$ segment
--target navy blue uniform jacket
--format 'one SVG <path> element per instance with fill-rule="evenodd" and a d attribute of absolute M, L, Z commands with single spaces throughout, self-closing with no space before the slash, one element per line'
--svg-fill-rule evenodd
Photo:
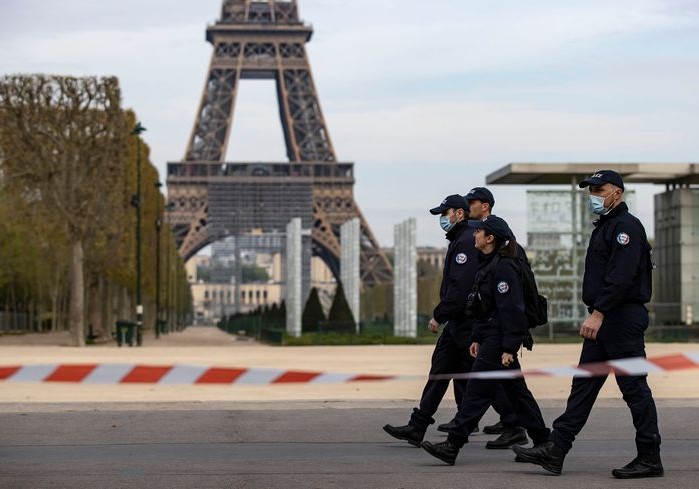
<path fill-rule="evenodd" d="M 590 312 L 597 310 L 605 315 L 620 306 L 630 304 L 644 304 L 650 301 L 652 290 L 651 276 L 652 268 L 651 250 L 644 227 L 638 219 L 628 212 L 628 206 L 623 202 L 595 222 L 585 260 L 585 270 L 583 282 L 583 302 L 587 305 Z"/>
<path fill-rule="evenodd" d="M 440 301 L 434 310 L 433 317 L 440 324 L 448 323 L 448 330 L 459 347 L 467 346 L 472 330 L 472 320 L 465 318 L 465 306 L 468 295 L 472 290 L 478 262 L 478 252 L 475 247 L 474 229 L 468 226 L 467 221 L 462 221 L 456 224 L 445 236 L 449 241 L 448 249 L 445 257 L 442 280 L 440 290 Z"/>
<path fill-rule="evenodd" d="M 514 354 L 519 350 L 528 331 L 528 325 L 525 313 L 525 307 L 522 281 L 520 273 L 520 258 L 500 257 L 497 252 L 493 252 L 488 255 L 481 254 L 478 270 L 475 280 L 478 285 L 478 293 L 486 314 L 476 319 L 474 327 L 473 341 L 481 343 L 487 338 L 495 336 L 500 338 L 503 351 L 509 353 Z"/>

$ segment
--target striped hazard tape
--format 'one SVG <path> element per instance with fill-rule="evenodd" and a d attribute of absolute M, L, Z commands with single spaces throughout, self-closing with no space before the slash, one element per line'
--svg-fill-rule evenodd
<path fill-rule="evenodd" d="M 611 374 L 622 376 L 635 376 L 699 368 L 699 351 L 647 358 L 637 357 L 583 364 L 573 367 L 554 367 L 534 369 L 513 370 L 507 369 L 458 374 L 442 374 L 429 376 L 430 380 L 465 379 L 477 378 L 482 379 L 509 379 L 523 376 L 576 377 L 586 377 L 605 376 Z"/>
<path fill-rule="evenodd" d="M 13 382 L 44 382 L 98 384 L 209 385 L 213 384 L 260 385 L 302 383 L 315 384 L 325 384 L 370 381 L 415 380 L 423 376 L 354 374 L 261 368 L 229 368 L 186 365 L 156 366 L 125 364 L 94 364 L 38 365 L 0 366 L 0 381 Z M 699 368 L 699 351 L 648 358 L 639 357 L 584 364 L 573 367 L 555 367 L 519 370 L 506 369 L 480 372 L 431 375 L 430 380 L 463 379 L 475 378 L 488 379 L 505 379 L 523 376 L 574 377 L 591 377 L 612 374 L 625 376 L 650 374 Z"/>
<path fill-rule="evenodd" d="M 190 365 L 156 366 L 125 364 L 85 364 L 63 365 L 50 364 L 46 365 L 0 366 L 0 381 L 15 382 L 54 382 L 92 384 L 140 384 L 185 385 L 229 384 L 244 385 L 305 383 L 321 384 L 351 382 L 396 380 L 403 377 L 395 375 L 368 375 L 319 372 L 263 368 L 219 368 Z"/>

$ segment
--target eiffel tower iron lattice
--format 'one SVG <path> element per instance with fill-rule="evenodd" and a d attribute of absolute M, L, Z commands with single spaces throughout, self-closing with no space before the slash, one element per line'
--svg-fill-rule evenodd
<path fill-rule="evenodd" d="M 339 280 L 340 225 L 356 216 L 361 221 L 361 278 L 365 287 L 392 280 L 392 267 L 377 242 L 353 197 L 354 176 L 352 163 L 338 162 L 321 109 L 305 47 L 314 30 L 300 20 L 297 0 L 224 0 L 220 20 L 207 28 L 207 39 L 213 46 L 213 53 L 199 108 L 183 161 L 168 164 L 168 198 L 171 211 L 169 216 L 181 257 L 187 260 L 211 242 L 256 230 L 265 232 L 283 231 L 290 218 L 301 217 L 304 229 L 311 229 L 312 252 L 326 263 Z M 242 79 L 274 79 L 276 83 L 281 122 L 289 161 L 280 163 L 229 163 L 224 161 L 231 129 L 238 83 Z"/>

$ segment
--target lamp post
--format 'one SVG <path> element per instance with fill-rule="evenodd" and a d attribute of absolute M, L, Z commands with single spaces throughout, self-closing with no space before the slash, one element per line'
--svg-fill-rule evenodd
<path fill-rule="evenodd" d="M 142 336 L 143 312 L 141 274 L 141 200 L 141 140 L 140 135 L 147 130 L 139 121 L 130 133 L 137 137 L 137 190 L 132 199 L 132 203 L 136 208 L 137 219 L 136 222 L 136 319 L 136 342 L 137 346 L 141 346 L 143 340 Z"/>
<path fill-rule="evenodd" d="M 179 333 L 179 286 L 178 282 L 179 276 L 179 261 L 176 257 L 175 260 L 174 281 L 173 288 L 173 303 L 174 315 L 174 331 Z"/>
<path fill-rule="evenodd" d="M 167 325 L 166 332 L 169 333 L 171 329 L 170 323 L 171 291 L 170 281 L 171 265 L 171 248 L 172 234 L 170 231 L 167 241 L 166 264 L 166 294 L 165 317 L 165 324 Z M 171 230 L 170 219 L 170 214 L 175 205 L 171 202 L 166 205 L 168 230 Z"/>
<path fill-rule="evenodd" d="M 156 233 L 156 310 L 155 333 L 156 340 L 160 338 L 161 321 L 160 298 L 160 266 L 161 244 L 161 237 L 162 219 L 160 207 L 161 200 L 160 191 L 162 184 L 160 181 L 156 181 L 155 186 L 157 190 L 157 215 L 155 223 Z"/>

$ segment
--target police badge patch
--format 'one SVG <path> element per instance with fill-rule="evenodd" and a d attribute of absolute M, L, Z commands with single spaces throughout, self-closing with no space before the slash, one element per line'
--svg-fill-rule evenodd
<path fill-rule="evenodd" d="M 630 242 L 630 238 L 628 234 L 623 232 L 617 235 L 616 239 L 618 243 L 622 245 L 626 245 Z"/>
<path fill-rule="evenodd" d="M 463 264 L 467 262 L 467 255 L 464 253 L 460 253 L 456 255 L 455 260 L 457 264 Z"/>
<path fill-rule="evenodd" d="M 499 293 L 504 294 L 509 291 L 509 286 L 507 282 L 503 281 L 497 284 L 497 289 Z"/>

